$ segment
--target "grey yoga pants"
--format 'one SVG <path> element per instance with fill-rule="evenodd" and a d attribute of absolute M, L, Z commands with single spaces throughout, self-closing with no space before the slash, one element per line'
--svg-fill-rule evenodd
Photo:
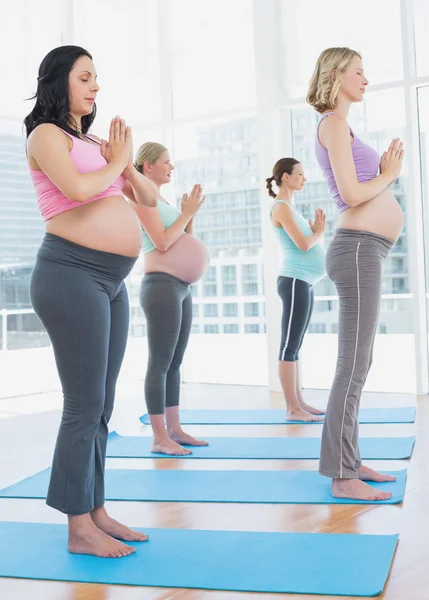
<path fill-rule="evenodd" d="M 140 302 L 146 318 L 149 355 L 145 383 L 145 397 L 148 413 L 152 415 L 164 414 L 165 407 L 178 406 L 180 394 L 180 369 L 191 331 L 192 321 L 192 298 L 190 285 L 169 274 L 161 272 L 153 272 L 145 275 L 142 281 L 140 295 Z"/>
<path fill-rule="evenodd" d="M 63 412 L 55 449 L 46 504 L 64 513 L 72 515 L 85 514 L 104 504 L 104 474 L 108 424 L 113 409 L 116 383 L 124 355 L 128 333 L 129 305 L 124 281 L 137 259 L 83 247 L 53 234 L 46 234 L 38 253 L 30 284 L 30 294 L 33 308 L 45 327 L 52 343 L 64 398 Z"/>
<path fill-rule="evenodd" d="M 358 442 L 358 414 L 361 395 L 372 361 L 373 348 L 377 327 L 381 300 L 383 263 L 394 243 L 389 239 L 371 232 L 338 229 L 328 249 L 326 258 L 327 274 L 336 286 L 339 299 L 338 354 L 335 376 L 329 398 L 323 429 L 319 471 L 322 475 L 333 478 L 357 479 L 357 470 L 361 465 Z"/>

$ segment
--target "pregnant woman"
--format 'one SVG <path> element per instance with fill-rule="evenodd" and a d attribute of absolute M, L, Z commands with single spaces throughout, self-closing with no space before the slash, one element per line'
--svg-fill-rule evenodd
<path fill-rule="evenodd" d="M 153 431 L 153 452 L 174 455 L 190 454 L 191 450 L 182 446 L 202 446 L 208 443 L 196 439 L 182 430 L 179 415 L 180 383 L 180 369 L 191 331 L 192 319 L 192 298 L 190 284 L 195 283 L 204 275 L 209 265 L 208 251 L 200 240 L 193 236 L 193 218 L 204 202 L 201 186 L 195 185 L 190 195 L 183 195 L 180 211 L 160 197 L 157 207 L 151 208 L 135 204 L 134 208 L 139 216 L 143 229 L 144 276 L 141 287 L 140 300 L 146 319 L 149 355 L 145 384 L 145 399 Z M 167 149 L 162 144 L 147 142 L 140 147 L 135 164 L 137 170 L 156 185 L 158 189 L 170 182 L 173 166 Z"/>
<path fill-rule="evenodd" d="M 403 157 L 402 144 L 399 139 L 393 140 L 388 150 L 380 157 L 374 149 L 363 142 L 349 127 L 347 120 L 351 104 L 362 101 L 368 81 L 365 76 L 361 56 L 356 52 L 347 48 L 329 48 L 319 57 L 306 100 L 322 115 L 316 132 L 315 153 L 339 212 L 339 226 L 328 250 L 326 259 L 327 273 L 336 286 L 339 300 L 338 356 L 335 376 L 331 390 L 323 429 L 320 465 L 320 473 L 332 479 L 332 492 L 335 497 L 365 500 L 384 500 L 391 497 L 391 493 L 379 490 L 369 485 L 364 481 L 391 482 L 395 478 L 381 474 L 361 464 L 358 441 L 358 418 L 361 395 L 372 361 L 373 348 L 380 308 L 383 264 L 401 231 L 403 223 L 402 209 L 389 188 L 400 174 Z"/>

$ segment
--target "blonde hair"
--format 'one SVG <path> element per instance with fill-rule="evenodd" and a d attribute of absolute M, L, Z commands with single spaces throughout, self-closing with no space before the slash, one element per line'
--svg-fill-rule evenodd
<path fill-rule="evenodd" d="M 336 77 L 337 73 L 343 72 L 347 69 L 354 57 L 362 58 L 358 52 L 345 47 L 338 47 L 325 49 L 319 57 L 313 74 L 310 81 L 310 85 L 306 100 L 308 104 L 314 107 L 317 112 L 322 113 L 327 110 L 331 110 L 337 107 L 338 103 L 338 97 L 341 85 L 339 78 Z"/>
<path fill-rule="evenodd" d="M 134 165 L 137 170 L 144 175 L 144 164 L 146 161 L 154 164 L 163 153 L 167 151 L 167 148 L 163 145 L 159 143 L 153 142 L 146 142 L 138 149 L 136 159 Z"/>

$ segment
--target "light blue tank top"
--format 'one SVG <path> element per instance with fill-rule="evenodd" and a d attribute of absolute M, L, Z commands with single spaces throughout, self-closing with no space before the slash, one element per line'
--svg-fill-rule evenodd
<path fill-rule="evenodd" d="M 167 229 L 177 220 L 181 213 L 177 208 L 163 201 L 159 201 L 157 205 L 157 209 L 158 209 L 165 229 Z M 144 254 L 151 252 L 156 248 L 152 241 L 142 226 L 143 234 L 143 242 L 142 249 Z"/>
<path fill-rule="evenodd" d="M 321 243 L 315 244 L 310 250 L 306 251 L 300 250 L 286 232 L 283 227 L 272 226 L 279 241 L 282 253 L 282 261 L 279 275 L 298 279 L 314 285 L 326 275 L 325 264 L 325 251 Z M 275 205 L 279 203 L 287 204 L 292 210 L 297 224 L 305 236 L 309 236 L 313 234 L 309 224 L 297 209 L 288 202 L 283 200 L 276 200 L 272 205 L 270 211 L 270 216 Z"/>

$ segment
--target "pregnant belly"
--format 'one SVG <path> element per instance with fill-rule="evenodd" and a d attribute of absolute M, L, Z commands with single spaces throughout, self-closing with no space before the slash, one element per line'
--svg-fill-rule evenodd
<path fill-rule="evenodd" d="M 46 230 L 51 233 L 80 245 L 106 252 L 132 257 L 139 256 L 142 242 L 141 227 L 137 216 L 123 196 L 114 196 L 100 199 L 93 202 L 62 213 L 47 221 Z"/>
<path fill-rule="evenodd" d="M 196 282 L 203 277 L 209 266 L 209 254 L 204 244 L 197 238 L 192 235 L 184 233 L 167 251 L 162 252 L 156 249 L 145 255 L 144 260 L 145 273 L 154 272 L 165 272 L 191 284 Z"/>
<path fill-rule="evenodd" d="M 373 199 L 358 206 L 345 211 L 340 215 L 339 226 L 342 228 L 369 231 L 388 238 L 395 242 L 398 238 L 402 230 L 404 217 L 401 207 L 395 197 L 390 190 L 386 189 Z"/>

